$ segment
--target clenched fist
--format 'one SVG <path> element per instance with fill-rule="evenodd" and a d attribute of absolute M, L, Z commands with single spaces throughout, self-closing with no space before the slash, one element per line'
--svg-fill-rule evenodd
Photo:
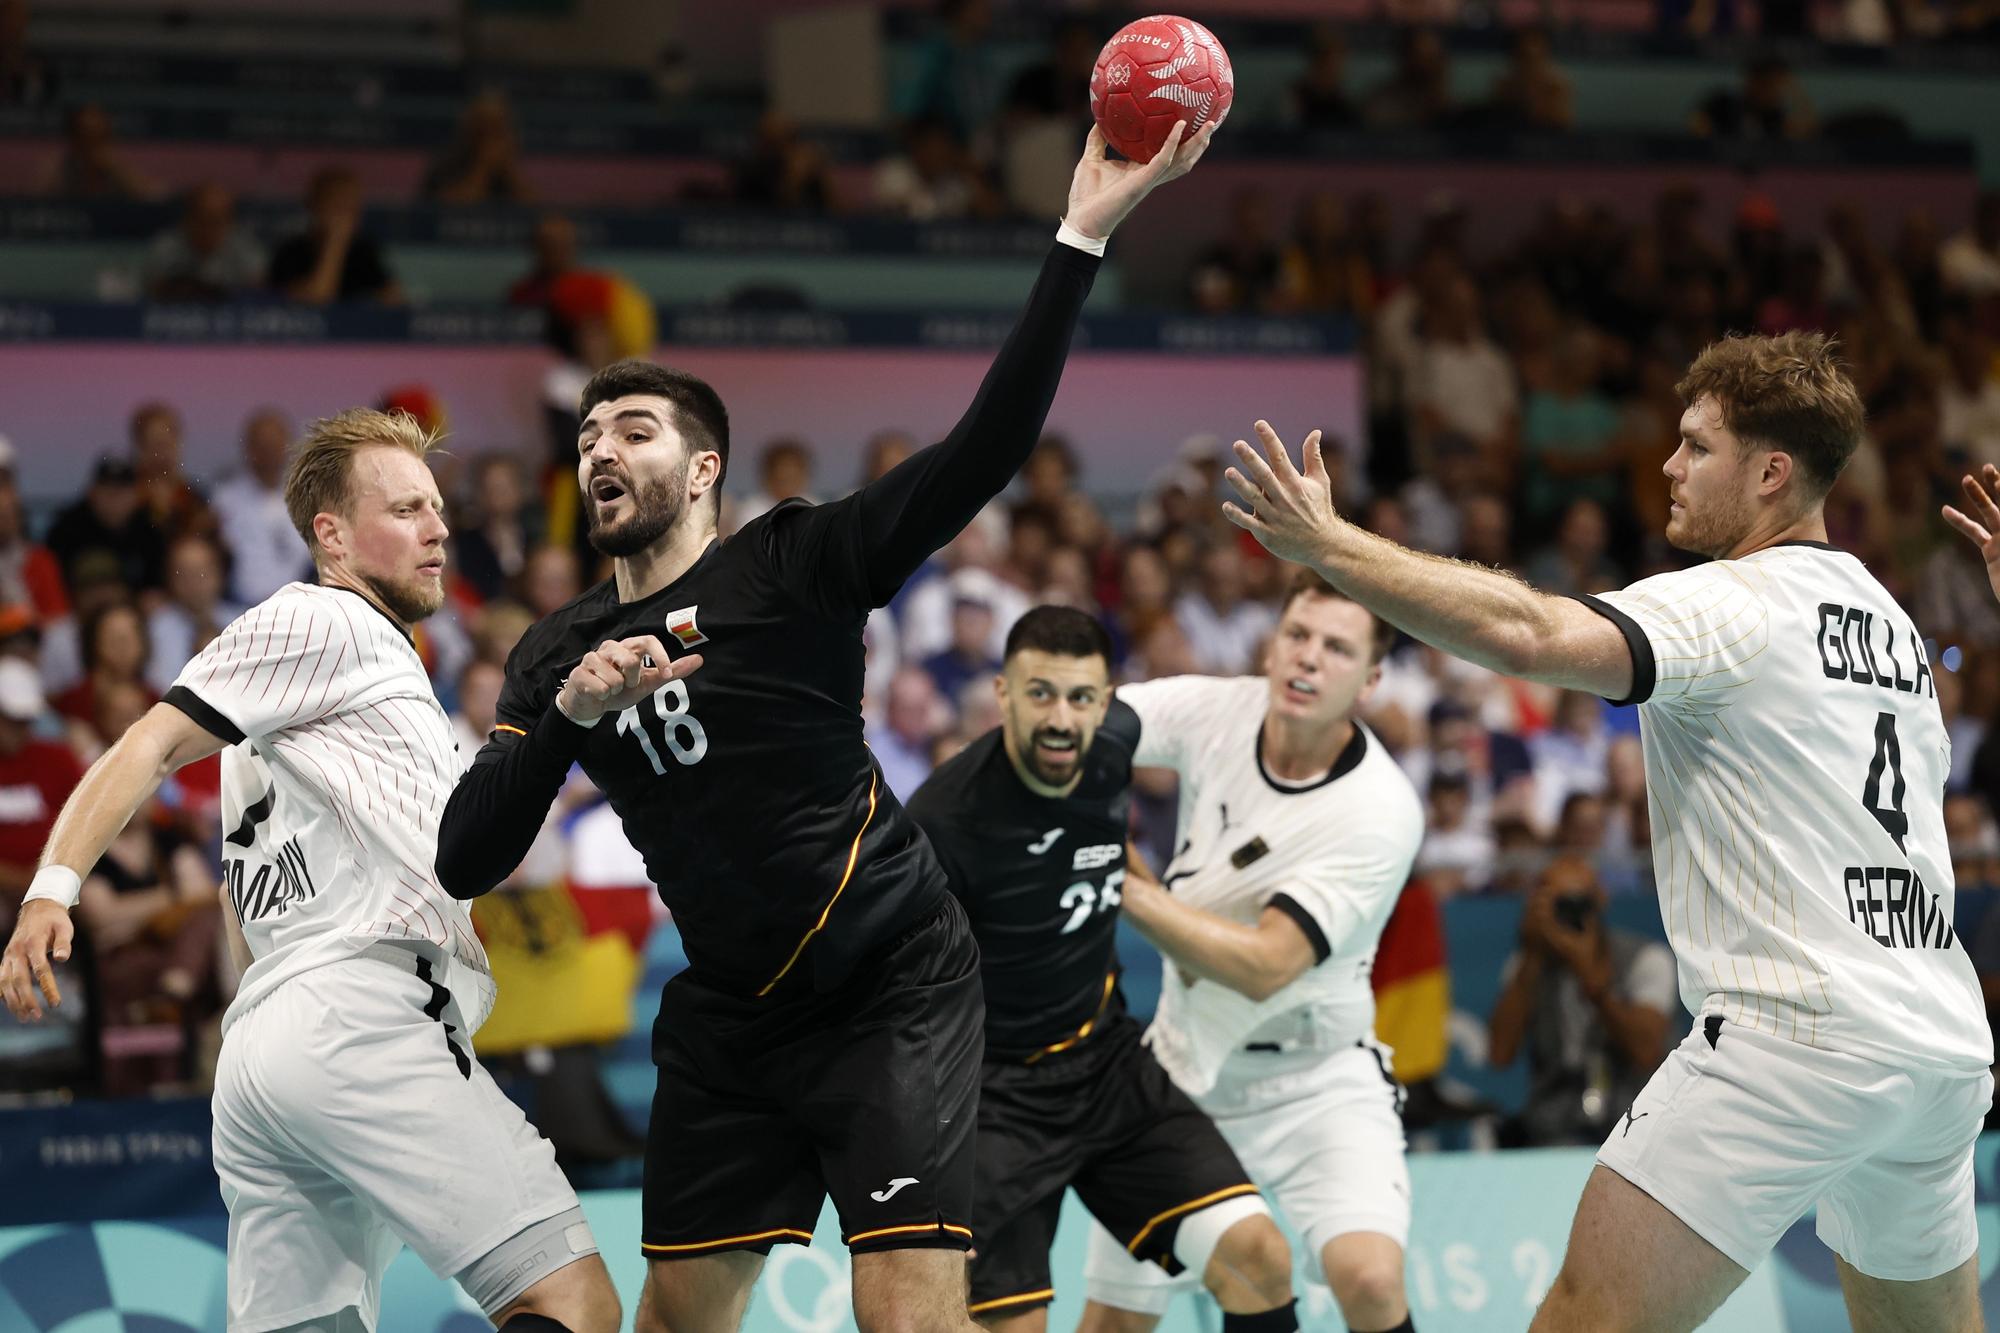
<path fill-rule="evenodd" d="M 653 635 L 640 635 L 617 641 L 607 640 L 583 658 L 565 680 L 556 700 L 559 710 L 579 725 L 590 726 L 606 714 L 615 714 L 649 696 L 670 680 L 686 678 L 701 666 L 704 658 L 697 654 L 670 660 L 660 641 Z"/>

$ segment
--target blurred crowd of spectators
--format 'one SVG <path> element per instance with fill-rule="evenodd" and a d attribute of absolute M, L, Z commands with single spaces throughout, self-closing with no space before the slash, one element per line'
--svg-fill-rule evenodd
<path fill-rule="evenodd" d="M 1080 130 L 1089 120 L 1088 80 L 1109 26 L 1086 17 L 1056 18 L 1045 53 L 1021 68 L 1001 52 L 990 0 L 943 0 L 889 95 L 892 127 L 864 188 L 841 184 L 825 146 L 775 110 L 758 119 L 748 148 L 721 180 L 701 175 L 683 185 L 683 202 L 735 204 L 813 214 L 886 215 L 920 220 L 1046 216 L 1061 211 Z M 360 228 L 361 182 L 331 159 L 306 192 L 304 225 L 284 235 L 253 237 L 236 222 L 230 192 L 210 180 L 160 181 L 132 161 L 103 106 L 80 101 L 67 110 L 63 142 L 29 188 L 65 200 L 181 199 L 185 222 L 156 241 L 143 278 L 147 294 L 170 299 L 214 299 L 263 292 L 298 301 L 397 300 L 401 294 L 376 242 Z M 1565 132 L 1575 128 L 1570 83 L 1542 26 L 1513 30 L 1505 63 L 1482 96 L 1455 94 L 1448 32 L 1459 17 L 1453 4 L 1397 13 L 1392 67 L 1362 87 L 1349 77 L 1349 37 L 1331 23 L 1305 33 L 1302 70 L 1288 88 L 1277 123 L 1300 131 Z M 1687 131 L 1700 137 L 1732 141 L 1907 137 L 1908 129 L 1893 112 L 1872 108 L 1819 118 L 1785 59 L 1767 50 L 1689 107 Z M 440 204 L 537 204 L 511 105 L 491 89 L 473 96 L 423 172 L 417 198 Z M 2000 30 L 1994 1 L 1852 0 L 1844 6 L 1795 6 L 1800 19 L 1814 7 L 1826 38 L 1869 43 L 1983 39 Z M 0 100 L 64 100 L 35 74 L 42 67 L 4 17 L 26 12 L 22 0 L 0 0 Z M 1664 28 L 1699 33 L 1740 31 L 1736 0 L 1691 0 L 1661 18 Z M 1765 3 L 1758 32 L 1776 38 L 1797 35 L 1789 6 Z"/>
<path fill-rule="evenodd" d="M 1465 257 L 1442 219 L 1405 275 L 1368 275 L 1376 383 L 1368 450 L 1345 444 L 1328 452 L 1337 492 L 1371 527 L 1401 540 L 1515 570 L 1553 591 L 1598 591 L 1674 563 L 1657 539 L 1665 506 L 1656 470 L 1672 447 L 1679 405 L 1671 386 L 1684 357 L 1733 318 L 1721 309 L 1813 309 L 1848 339 L 1873 410 L 1872 434 L 1829 507 L 1836 541 L 1863 554 L 1934 639 L 1938 687 L 1955 743 L 1949 814 L 1965 903 L 1983 904 L 2000 881 L 2000 841 L 1991 812 L 2000 788 L 2000 747 L 1984 741 L 2000 700 L 2000 618 L 1976 554 L 1932 521 L 1933 501 L 1969 461 L 2000 460 L 2000 397 L 1988 331 L 2000 294 L 1964 265 L 1880 258 L 1847 220 L 1810 255 L 1875 294 L 1869 302 L 1757 286 L 1789 248 L 1758 217 L 1740 218 L 1730 247 L 1708 245 L 1676 196 L 1663 200 L 1656 229 L 1605 237 L 1602 219 L 1551 212 L 1544 233 L 1481 265 Z M 8 448 L 0 451 L 0 911 L 19 896 L 59 803 L 86 765 L 167 689 L 183 663 L 238 612 L 309 569 L 279 493 L 293 422 L 275 407 L 248 413 L 234 471 L 197 480 L 182 469 L 182 422 L 170 403 L 135 407 L 126 446 L 98 459 L 83 490 L 31 535 Z M 1117 678 L 1257 672 L 1286 571 L 1219 517 L 1223 441 L 1201 436 L 1184 442 L 1119 531 L 1085 483 L 1088 451 L 1054 435 L 1039 443 L 1016 486 L 919 572 L 868 625 L 867 736 L 893 790 L 906 798 L 936 764 L 998 721 L 991 683 L 1007 628 L 1031 604 L 1059 602 L 1097 613 L 1112 633 Z M 1612 898 L 1651 892 L 1647 805 L 1634 709 L 1512 681 L 1406 641 L 1390 654 L 1365 716 L 1426 796 L 1430 824 L 1415 873 L 1434 898 L 1503 893 L 1533 902 L 1513 991 L 1554 984 L 1574 961 L 1546 940 L 1550 894 Z M 521 632 L 600 576 L 552 458 L 487 451 L 438 459 L 453 529 L 450 600 L 417 636 L 468 760 L 490 726 L 503 662 Z M 92 877 L 80 913 L 97 955 L 96 991 L 105 1024 L 187 1028 L 182 1074 L 231 986 L 213 915 L 218 787 L 213 763 L 183 772 L 134 822 Z M 516 881 L 620 889 L 645 900 L 644 870 L 580 778 Z M 887 430 L 868 441 L 860 477 L 823 477 L 806 439 L 780 438 L 746 450 L 745 482 L 725 493 L 725 533 L 782 499 L 828 499 L 891 468 L 921 442 Z M 1135 836 L 1159 864 L 1174 846 L 1171 779 L 1142 777 Z M 1928 274 L 1932 315 L 1897 329 L 1884 301 Z M 1618 957 L 1657 999 L 1659 959 L 1620 944 Z M 1536 1028 L 1518 1015 L 1493 1050 L 1534 1049 Z M 1967 932 L 1985 966 L 2000 971 L 2000 940 Z M 427 415 L 438 406 L 407 390 L 384 401 Z M 1634 256 L 1651 253 L 1657 289 L 1639 286 Z"/>
<path fill-rule="evenodd" d="M 2000 196 L 1988 196 L 1965 232 L 1941 238 L 1920 214 L 1880 239 L 1848 208 L 1802 226 L 1756 196 L 1717 220 L 1693 190 L 1670 189 L 1636 228 L 1600 209 L 1559 200 L 1515 243 L 1475 253 L 1463 204 L 1440 197 L 1414 246 L 1400 252 L 1375 224 L 1379 205 L 1322 193 L 1300 200 L 1296 236 L 1279 237 L 1271 198 L 1247 194 L 1189 276 L 1190 297 L 1205 309 L 1339 310 L 1361 322 L 1369 356 L 1366 434 L 1333 444 L 1328 460 L 1347 511 L 1399 541 L 1513 570 L 1558 593 L 1610 588 L 1676 563 L 1659 538 L 1666 501 L 1660 465 L 1677 440 L 1677 376 L 1698 348 L 1728 329 L 1820 328 L 1839 336 L 1870 409 L 1869 434 L 1827 507 L 1832 540 L 1864 557 L 1928 634 L 1955 755 L 1948 811 L 1965 913 L 1960 922 L 1983 970 L 2000 980 L 2000 913 L 1981 931 L 1975 916 L 2000 885 L 2000 745 L 1985 740 L 2000 706 L 2000 616 L 1976 553 L 1935 518 L 1961 472 L 2000 457 Z M 171 403 L 134 407 L 126 445 L 96 461 L 83 494 L 53 508 L 32 539 L 7 448 L 0 452 L 0 898 L 19 893 L 67 781 L 168 687 L 180 665 L 238 611 L 307 569 L 278 492 L 293 421 L 275 407 L 246 414 L 239 466 L 226 476 L 190 478 L 181 466 L 182 424 Z M 1095 611 L 1111 630 L 1120 678 L 1256 671 L 1284 572 L 1218 517 L 1222 441 L 1188 439 L 1116 527 L 1088 483 L 1089 442 L 1046 439 L 1018 482 L 869 624 L 868 737 L 895 791 L 907 796 L 936 762 L 997 721 L 989 683 L 1007 627 L 1030 604 L 1051 600 Z M 1565 884 L 1608 900 L 1651 891 L 1647 804 L 1633 711 L 1510 681 L 1406 642 L 1391 654 L 1366 715 L 1427 797 L 1430 825 L 1417 876 L 1435 898 L 1501 893 L 1537 903 Z M 531 456 L 472 452 L 439 460 L 454 526 L 452 596 L 418 638 L 469 757 L 489 723 L 501 662 L 520 633 L 598 576 L 564 471 L 577 384 L 622 348 L 609 305 L 559 324 L 567 357 L 545 384 L 551 446 Z M 98 969 L 107 1022 L 210 1022 L 230 983 L 202 902 L 214 875 L 216 776 L 194 770 L 166 789 L 95 876 L 83 917 L 116 965 Z M 785 498 L 829 499 L 891 467 L 921 442 L 887 430 L 868 442 L 861 476 L 825 477 L 804 437 L 750 443 L 725 507 L 726 531 Z M 521 882 L 594 882 L 644 895 L 643 871 L 585 783 L 571 792 Z M 1522 959 L 1508 975 L 1516 1003 L 1537 986 L 1577 1013 L 1576 968 L 1618 964 L 1656 998 L 1659 961 L 1602 933 L 1594 963 L 1553 948 L 1546 905 L 1528 912 Z M 522 303 L 560 303 L 574 263 L 574 233 L 555 219 L 536 232 L 537 263 L 512 293 Z M 1141 845 L 1162 861 L 1172 846 L 1173 794 L 1148 776 L 1139 803 Z M 1554 1039 L 1525 1020 L 1495 1034 L 1495 1055 Z M 397 389 L 383 401 L 433 418 L 442 408 L 421 390 Z M 1604 1027 L 1595 1050 L 1618 1055 L 1620 1034 Z"/>
<path fill-rule="evenodd" d="M 2000 912 L 1981 918 L 2000 883 L 2000 741 L 2000 615 L 1976 554 L 1935 518 L 1962 471 L 2000 458 L 2000 194 L 1984 197 L 1968 229 L 1946 237 L 1921 213 L 1879 236 L 1849 207 L 1802 219 L 1755 195 L 1718 219 L 1694 189 L 1671 189 L 1636 227 L 1604 208 L 1561 198 L 1511 244 L 1475 252 L 1463 200 L 1435 198 L 1414 246 L 1399 246 L 1380 197 L 1243 195 L 1186 277 L 1186 303 L 1202 312 L 1345 313 L 1364 329 L 1369 379 L 1366 436 L 1329 447 L 1328 462 L 1347 510 L 1395 540 L 1515 571 L 1552 592 L 1595 592 L 1671 566 L 1660 465 L 1677 441 L 1677 378 L 1698 349 L 1728 330 L 1822 329 L 1839 336 L 1869 407 L 1870 433 L 1828 505 L 1831 539 L 1865 559 L 1930 635 L 1954 759 L 1946 805 L 1965 936 L 2000 1005 Z M 1390 654 L 1365 716 L 1426 797 L 1430 825 L 1415 872 L 1430 896 L 1514 895 L 1529 905 L 1490 1037 L 1495 1061 L 1527 1051 L 1537 1098 L 1514 1131 L 1526 1142 L 1585 1138 L 1657 1059 L 1672 998 L 1658 947 L 1602 929 L 1580 945 L 1561 904 L 1651 893 L 1648 811 L 1634 710 L 1506 679 L 1405 641 Z M 279 492 L 294 421 L 279 407 L 247 411 L 238 468 L 221 477 L 188 477 L 172 403 L 135 404 L 126 445 L 96 460 L 84 489 L 33 526 L 0 440 L 0 930 L 6 929 L 56 811 L 85 766 L 166 690 L 183 663 L 236 614 L 309 569 Z M 893 790 L 906 798 L 936 764 L 999 720 L 990 683 L 1008 627 L 1038 601 L 1089 609 L 1110 629 L 1118 679 L 1256 672 L 1286 572 L 1218 516 L 1222 441 L 1188 439 L 1121 525 L 1088 486 L 1089 441 L 1042 440 L 1012 494 L 982 515 L 868 623 L 867 736 Z M 575 228 L 551 215 L 508 301 L 551 309 L 564 362 L 545 385 L 554 449 L 439 458 L 453 528 L 450 600 L 417 637 L 468 761 L 490 727 L 504 658 L 524 630 L 600 576 L 562 471 L 579 377 L 648 340 L 617 315 L 618 291 L 579 270 Z M 91 1007 L 102 1028 L 131 1032 L 112 1090 L 199 1079 L 202 1047 L 234 982 L 216 932 L 217 773 L 213 761 L 182 772 L 134 820 L 91 877 L 80 909 Z M 1099 33 L 1081 22 L 1060 25 L 1048 57 L 1001 87 L 985 58 L 986 4 L 948 3 L 904 98 L 902 148 L 875 171 L 873 208 L 917 220 L 1038 211 L 1066 184 Z M 219 185 L 188 191 L 181 223 L 151 244 L 143 289 L 160 300 L 226 299 L 261 292 L 306 302 L 402 300 L 382 244 L 365 232 L 358 177 L 330 165 L 310 185 L 304 226 L 291 236 L 253 237 Z M 1288 109 L 1300 129 L 1568 128 L 1570 91 L 1543 35 L 1523 31 L 1486 101 L 1455 104 L 1436 30 L 1410 28 L 1383 83 L 1350 91 L 1339 33 L 1317 33 Z M 596 793 L 576 781 L 514 883 L 619 892 L 618 927 L 645 943 L 644 872 Z M 752 443 L 723 510 L 726 532 L 785 498 L 828 499 L 881 474 L 921 443 L 888 429 L 868 441 L 861 476 L 823 476 L 805 438 Z M 505 102 L 481 96 L 425 176 L 424 195 L 441 202 L 533 202 Z M 1764 58 L 1690 112 L 1693 133 L 1791 139 L 1824 132 L 1782 62 Z M 739 202 L 815 213 L 840 206 L 823 151 L 772 114 L 729 187 Z M 65 199 L 146 198 L 161 192 L 119 149 L 101 109 L 78 107 L 42 188 Z M 1921 33 L 1938 18 L 1971 32 L 1982 9 L 1879 0 L 1844 7 L 1857 27 Z M 1142 776 L 1135 835 L 1157 865 L 1174 847 L 1172 779 Z M 1676 23 L 1719 31 L 1736 21 L 1728 0 L 1697 0 Z M 32 77 L 0 39 L 0 88 Z M 427 416 L 438 410 L 418 392 L 385 400 Z"/>

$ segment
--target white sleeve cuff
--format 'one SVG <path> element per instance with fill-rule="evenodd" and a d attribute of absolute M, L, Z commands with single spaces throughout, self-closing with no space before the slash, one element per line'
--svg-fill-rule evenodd
<path fill-rule="evenodd" d="M 50 865 L 39 869 L 22 901 L 46 900 L 56 902 L 67 910 L 73 908 L 80 899 L 81 877 L 66 866 Z"/>
<path fill-rule="evenodd" d="M 558 711 L 571 723 L 583 729 L 592 729 L 602 721 L 604 716 L 601 712 L 598 716 L 587 721 L 577 719 L 563 702 L 563 697 L 559 691 L 555 700 L 555 705 Z"/>
<path fill-rule="evenodd" d="M 1065 219 L 1059 223 L 1057 235 L 1058 242 L 1092 255 L 1103 257 L 1106 251 L 1108 238 L 1092 238 L 1070 227 Z"/>

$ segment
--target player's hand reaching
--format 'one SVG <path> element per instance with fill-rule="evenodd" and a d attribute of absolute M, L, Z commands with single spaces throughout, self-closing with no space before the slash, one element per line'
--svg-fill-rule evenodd
<path fill-rule="evenodd" d="M 618 641 L 605 640 L 598 648 L 585 656 L 566 678 L 556 700 L 557 707 L 575 723 L 588 726 L 607 714 L 615 714 L 647 697 L 671 680 L 687 678 L 704 663 L 699 653 L 671 659 L 657 637 L 643 634 Z"/>
<path fill-rule="evenodd" d="M 1996 596 L 2000 599 L 2000 468 L 1987 462 L 1978 476 L 1967 475 L 1962 478 L 1961 485 L 1970 514 L 1948 505 L 1942 508 L 1943 517 L 1979 548 L 1990 584 Z"/>
<path fill-rule="evenodd" d="M 12 936 L 0 958 L 0 993 L 13 1016 L 20 1021 L 39 1021 L 44 1014 L 35 994 L 37 986 L 51 1007 L 59 1007 L 61 1000 L 51 961 L 66 961 L 70 956 L 73 937 L 73 925 L 68 910 L 52 900 L 38 899 L 23 904 Z"/>
<path fill-rule="evenodd" d="M 1212 122 L 1187 139 L 1185 122 L 1177 122 L 1158 153 L 1149 164 L 1111 160 L 1107 154 L 1107 142 L 1101 130 L 1094 126 L 1089 132 L 1083 156 L 1073 175 L 1065 221 L 1072 229 L 1095 239 L 1105 239 L 1145 196 L 1161 184 L 1187 174 L 1206 151 L 1217 125 Z"/>
<path fill-rule="evenodd" d="M 1263 456 L 1243 440 L 1233 444 L 1242 468 L 1230 467 L 1224 475 L 1249 508 L 1225 501 L 1222 512 L 1231 522 L 1251 532 L 1262 545 L 1282 559 L 1312 565 L 1321 564 L 1328 537 L 1346 521 L 1338 514 L 1321 452 L 1321 431 L 1315 430 L 1306 437 L 1303 448 L 1304 471 L 1294 466 L 1285 445 L 1267 421 L 1255 422 L 1255 431 L 1266 449 Z"/>

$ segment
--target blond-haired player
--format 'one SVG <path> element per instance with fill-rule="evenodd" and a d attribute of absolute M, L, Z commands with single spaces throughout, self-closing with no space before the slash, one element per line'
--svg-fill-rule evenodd
<path fill-rule="evenodd" d="M 1695 1029 L 1660 1069 L 1604 1145 L 1578 1210 L 1565 1263 L 1534 1323 L 1535 1330 L 1690 1330 L 1708 1317 L 1797 1218 L 1816 1206 L 1856 1330 L 1969 1330 L 1981 1327 L 1972 1147 L 1991 1101 L 1993 1044 L 1975 971 L 1952 929 L 1953 879 L 1941 808 L 1950 749 L 1924 647 L 1910 619 L 1858 559 L 1827 544 L 1822 504 L 1862 434 L 1863 403 L 1822 335 L 1727 338 L 1703 351 L 1682 382 L 1681 443 L 1663 467 L 1672 487 L 1667 540 L 1710 561 L 1592 599 L 1549 597 L 1495 570 L 1419 554 L 1357 529 L 1336 514 L 1314 433 L 1299 471 L 1268 424 L 1257 423 L 1266 456 L 1239 441 L 1230 480 L 1249 504 L 1225 512 L 1276 553 L 1311 564 L 1344 591 L 1420 639 L 1504 673 L 1640 704 L 1660 904 Z"/>
<path fill-rule="evenodd" d="M 61 1003 L 48 960 L 68 957 L 80 880 L 161 780 L 185 764 L 222 750 L 225 906 L 251 961 L 226 1019 L 214 1097 L 214 1160 L 229 1213 L 228 1286 L 230 1333 L 355 1333 L 376 1327 L 382 1272 L 406 1243 L 439 1275 L 454 1278 L 508 1333 L 607 1332 L 618 1327 L 620 1307 L 574 1195 L 547 1145 L 471 1056 L 469 1040 L 492 1003 L 492 978 L 464 907 L 437 887 L 432 866 L 439 817 L 458 770 L 451 727 L 433 693 L 409 631 L 442 605 L 446 525 L 426 456 L 435 439 L 406 415 L 354 410 L 313 424 L 288 469 L 287 511 L 313 553 L 319 581 L 288 584 L 235 622 L 188 663 L 166 696 L 93 766 L 60 815 L 0 969 L 0 989 L 16 1017 L 40 1018 L 40 1000 Z"/>

